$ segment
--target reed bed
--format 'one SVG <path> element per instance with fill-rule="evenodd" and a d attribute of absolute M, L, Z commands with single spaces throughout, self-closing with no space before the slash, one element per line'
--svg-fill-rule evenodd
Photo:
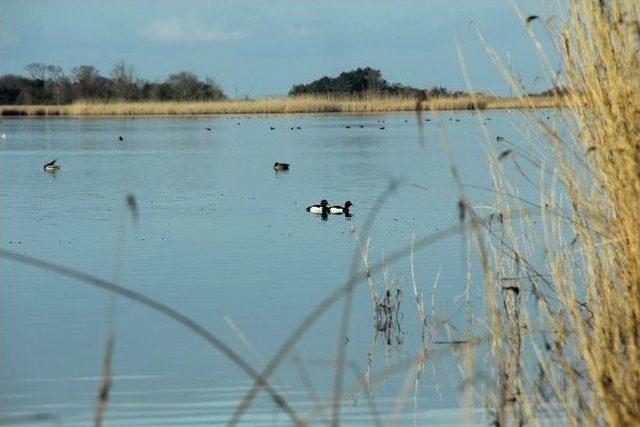
<path fill-rule="evenodd" d="M 112 102 L 108 103 L 84 101 L 68 105 L 0 105 L 0 115 L 49 116 L 114 116 L 147 115 L 251 114 L 331 113 L 363 113 L 405 111 L 413 111 L 417 107 L 423 110 L 457 110 L 521 108 L 521 104 L 517 98 L 486 96 L 467 96 L 443 98 L 433 98 L 419 102 L 414 97 L 376 96 L 353 97 L 321 96 L 296 96 L 294 97 L 276 97 L 251 100 L 239 100 L 200 102 Z M 560 97 L 533 97 L 535 107 L 542 108 L 563 106 L 563 101 Z"/>
<path fill-rule="evenodd" d="M 640 53 L 640 6 L 636 0 L 578 1 L 568 3 L 564 20 L 558 27 L 546 27 L 554 36 L 564 64 L 563 80 L 570 91 L 562 125 L 568 135 L 532 114 L 528 117 L 536 140 L 530 139 L 526 157 L 514 152 L 508 157 L 495 152 L 492 168 L 496 198 L 493 210 L 504 221 L 488 223 L 466 204 L 484 274 L 489 328 L 493 352 L 492 393 L 486 404 L 497 425 L 522 425 L 560 416 L 566 425 L 640 425 Z M 515 160 L 530 163 L 540 176 L 529 177 L 527 185 L 536 185 L 541 199 L 527 202 L 518 196 L 522 190 L 505 172 Z M 548 24 L 521 16 L 533 37 L 533 26 Z M 506 211 L 519 212 L 515 217 L 501 217 Z M 542 145 L 549 148 L 546 154 L 535 148 Z M 542 334 L 527 333 L 536 327 Z M 503 67 L 506 79 L 513 79 Z M 529 98 L 522 96 L 523 107 Z"/>

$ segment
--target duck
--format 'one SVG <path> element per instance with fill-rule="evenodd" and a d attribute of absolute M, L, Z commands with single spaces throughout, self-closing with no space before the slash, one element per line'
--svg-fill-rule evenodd
<path fill-rule="evenodd" d="M 344 205 L 345 206 L 334 205 L 329 208 L 329 212 L 332 214 L 348 214 L 349 212 L 349 208 L 354 205 L 350 201 L 346 201 Z"/>
<path fill-rule="evenodd" d="M 291 166 L 287 163 L 281 163 L 276 161 L 273 166 L 274 170 L 278 171 L 282 171 L 289 170 L 289 166 Z"/>
<path fill-rule="evenodd" d="M 119 136 L 118 139 L 119 142 L 123 142 L 124 140 L 123 136 Z"/>
<path fill-rule="evenodd" d="M 0 134 L 0 139 L 6 139 L 6 135 L 7 134 L 4 133 Z"/>
<path fill-rule="evenodd" d="M 327 200 L 323 199 L 320 203 L 319 205 L 315 205 L 309 206 L 306 208 L 307 212 L 318 214 L 326 215 L 330 211 Z"/>
<path fill-rule="evenodd" d="M 58 159 L 54 159 L 54 160 L 48 163 L 46 163 L 43 167 L 44 171 L 50 172 L 54 172 L 60 169 L 60 166 L 55 164 L 57 160 Z"/>

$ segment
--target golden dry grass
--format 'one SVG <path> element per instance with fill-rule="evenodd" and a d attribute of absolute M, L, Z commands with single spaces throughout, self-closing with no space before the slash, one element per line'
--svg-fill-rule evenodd
<path fill-rule="evenodd" d="M 603 2 L 577 0 L 569 3 L 565 21 L 558 27 L 550 28 L 563 59 L 566 83 L 570 93 L 563 127 L 569 130 L 568 136 L 533 115 L 528 118 L 545 147 L 550 147 L 550 158 L 536 157 L 540 139 L 532 140 L 528 152 L 540 175 L 530 180 L 539 186 L 540 200 L 531 201 L 539 207 L 531 214 L 532 204 L 514 196 L 522 193 L 502 170 L 509 161 L 495 161 L 492 165 L 496 197 L 495 212 L 517 212 L 515 216 L 497 224 L 488 224 L 475 215 L 475 236 L 484 270 L 496 377 L 491 408 L 500 426 L 535 422 L 544 413 L 562 413 L 566 425 L 640 426 L 640 53 L 640 4 L 635 0 L 614 0 Z M 545 330 L 543 335 L 528 332 L 535 328 Z"/>
<path fill-rule="evenodd" d="M 112 102 L 108 103 L 92 102 L 79 102 L 68 105 L 0 105 L 0 115 L 98 116 L 147 115 L 233 114 L 307 113 L 327 113 L 331 112 L 352 113 L 384 112 L 389 111 L 411 111 L 416 109 L 416 99 L 408 97 L 383 97 L 379 96 L 359 97 L 302 96 L 298 97 L 279 97 L 250 100 L 217 101 L 207 102 Z M 420 108 L 427 110 L 465 110 L 474 108 L 487 109 L 521 108 L 518 99 L 488 96 L 478 96 L 473 99 L 468 97 L 434 98 L 420 104 Z M 561 106 L 562 99 L 550 97 L 535 97 L 535 106 L 540 108 Z"/>

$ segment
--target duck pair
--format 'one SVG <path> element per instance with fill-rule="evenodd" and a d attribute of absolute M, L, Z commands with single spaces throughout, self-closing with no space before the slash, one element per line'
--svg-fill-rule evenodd
<path fill-rule="evenodd" d="M 319 205 L 313 205 L 306 208 L 307 212 L 324 215 L 329 214 L 349 214 L 349 208 L 354 205 L 349 201 L 345 202 L 344 206 L 337 205 L 329 206 L 328 200 L 322 199 Z"/>

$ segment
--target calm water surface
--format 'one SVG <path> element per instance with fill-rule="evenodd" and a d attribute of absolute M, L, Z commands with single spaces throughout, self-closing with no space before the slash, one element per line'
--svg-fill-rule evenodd
<path fill-rule="evenodd" d="M 347 278 L 356 243 L 351 228 L 360 229 L 376 200 L 394 178 L 402 184 L 385 199 L 376 215 L 369 248 L 370 262 L 376 262 L 415 239 L 458 224 L 458 193 L 436 126 L 441 126 L 465 184 L 489 185 L 483 134 L 471 113 L 430 113 L 421 141 L 415 114 L 136 118 L 3 118 L 0 129 L 8 138 L 0 143 L 1 247 L 45 259 L 113 281 L 170 305 L 210 329 L 259 370 L 310 310 Z M 1 259 L 1 411 L 6 421 L 40 413 L 47 419 L 33 425 L 91 426 L 112 298 L 110 294 L 56 274 Z M 242 371 L 199 338 L 160 314 L 121 298 L 116 298 L 114 316 L 115 346 L 113 365 L 114 380 L 105 425 L 215 425 L 226 421 L 252 381 Z M 391 345 L 374 330 L 369 286 L 356 287 L 349 336 L 338 337 L 341 304 L 333 307 L 319 319 L 276 372 L 272 381 L 300 414 L 309 414 L 316 402 L 329 400 L 333 385 L 333 362 L 338 340 L 345 340 L 351 364 L 372 376 L 415 354 L 421 339 L 411 287 L 408 259 L 389 266 L 387 281 L 403 290 L 401 332 L 394 335 Z M 455 356 L 429 359 L 415 390 L 413 384 L 397 419 L 403 424 L 445 424 L 460 420 L 460 377 Z M 432 283 L 440 273 L 434 304 L 439 311 L 464 326 L 465 239 L 455 236 L 415 253 L 416 275 L 430 311 Z M 407 371 L 402 369 L 371 385 L 381 419 L 389 421 L 403 388 Z M 289 421 L 262 392 L 242 420 L 248 425 L 288 425 Z M 365 395 L 359 392 L 344 398 L 342 420 L 349 425 L 372 423 Z M 353 217 L 331 216 L 325 221 L 303 208 L 324 198 L 333 203 L 354 202 Z M 489 137 L 522 138 L 512 116 L 490 112 Z M 129 192 L 136 196 L 140 221 L 134 224 L 124 200 Z M 42 165 L 56 157 L 62 169 L 54 175 L 43 172 Z M 480 206 L 491 194 L 470 188 L 468 196 Z M 292 163 L 290 172 L 276 174 L 271 167 L 275 161 Z M 345 387 L 359 383 L 351 370 L 345 372 Z M 325 422 L 327 412 L 314 415 L 313 422 Z M 373 276 L 381 291 L 383 276 Z M 474 265 L 472 281 L 480 281 Z"/>

